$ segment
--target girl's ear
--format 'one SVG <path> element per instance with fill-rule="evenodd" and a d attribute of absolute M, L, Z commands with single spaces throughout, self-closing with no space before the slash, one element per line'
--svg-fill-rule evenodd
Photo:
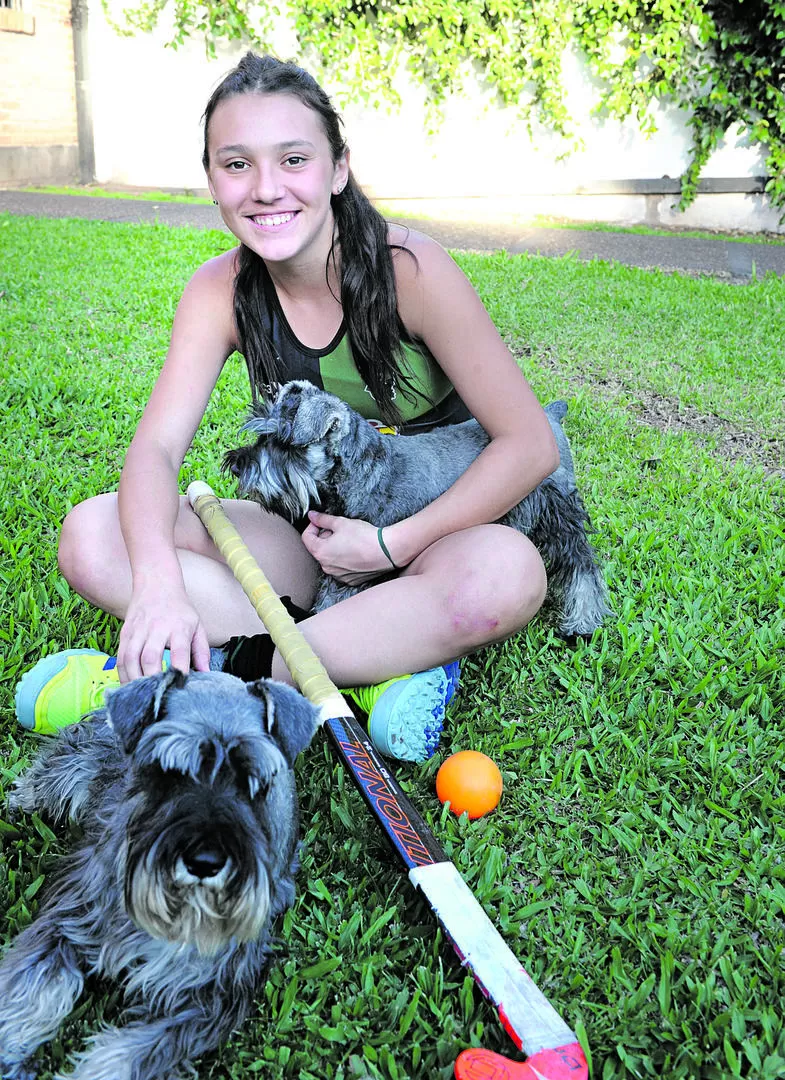
<path fill-rule="evenodd" d="M 350 162 L 350 152 L 348 147 L 342 156 L 335 165 L 334 177 L 332 190 L 334 194 L 339 194 L 345 187 L 348 181 Z"/>
<path fill-rule="evenodd" d="M 217 202 L 213 185 L 209 169 L 205 169 L 205 173 L 208 187 L 210 195 L 214 202 L 218 203 Z"/>

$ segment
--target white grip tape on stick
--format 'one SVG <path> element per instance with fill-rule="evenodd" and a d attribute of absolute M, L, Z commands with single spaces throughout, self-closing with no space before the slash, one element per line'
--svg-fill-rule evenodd
<path fill-rule="evenodd" d="M 422 890 L 463 960 L 499 1010 L 508 1026 L 521 1040 L 521 1048 L 528 1057 L 543 1049 L 556 1047 L 576 1042 L 577 1038 L 539 989 L 506 944 L 452 862 L 441 862 L 412 869 L 409 873 L 410 881 Z"/>

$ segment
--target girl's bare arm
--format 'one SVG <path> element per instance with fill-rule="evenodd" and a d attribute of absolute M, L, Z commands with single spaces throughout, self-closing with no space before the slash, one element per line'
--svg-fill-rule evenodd
<path fill-rule="evenodd" d="M 204 670 L 210 662 L 205 630 L 187 596 L 175 548 L 174 529 L 179 507 L 178 472 L 202 417 L 225 360 L 235 347 L 232 305 L 233 252 L 204 264 L 192 277 L 177 307 L 168 354 L 128 450 L 119 486 L 120 522 L 132 569 L 132 596 L 119 642 L 118 665 L 122 681 L 160 670 L 163 648 L 169 646 L 173 665 L 186 670 L 192 665 Z"/>

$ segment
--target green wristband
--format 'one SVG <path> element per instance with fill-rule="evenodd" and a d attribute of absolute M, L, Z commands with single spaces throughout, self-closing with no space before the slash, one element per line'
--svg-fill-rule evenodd
<path fill-rule="evenodd" d="M 382 533 L 383 531 L 383 527 L 379 527 L 377 531 L 377 536 L 380 547 L 394 569 L 400 569 L 395 563 L 389 551 L 384 542 Z"/>

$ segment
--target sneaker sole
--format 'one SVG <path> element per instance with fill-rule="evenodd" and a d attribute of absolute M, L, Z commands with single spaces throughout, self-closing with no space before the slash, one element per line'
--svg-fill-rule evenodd
<path fill-rule="evenodd" d="M 41 659 L 27 672 L 22 677 L 17 687 L 15 698 L 15 703 L 17 718 L 22 727 L 31 731 L 35 730 L 35 705 L 41 691 L 46 684 L 64 669 L 69 657 L 76 655 L 104 655 L 99 650 L 87 649 L 75 649 L 64 651 Z"/>
<path fill-rule="evenodd" d="M 450 682 L 444 668 L 435 668 L 394 684 L 386 690 L 373 709 L 369 721 L 369 732 L 372 742 L 382 753 L 402 761 L 422 762 L 431 757 L 437 749 L 443 726 L 447 693 Z M 423 724 L 423 716 L 431 718 Z"/>
<path fill-rule="evenodd" d="M 456 660 L 443 667 L 447 680 L 447 688 L 445 694 L 445 705 L 449 705 L 460 687 L 460 661 Z"/>

